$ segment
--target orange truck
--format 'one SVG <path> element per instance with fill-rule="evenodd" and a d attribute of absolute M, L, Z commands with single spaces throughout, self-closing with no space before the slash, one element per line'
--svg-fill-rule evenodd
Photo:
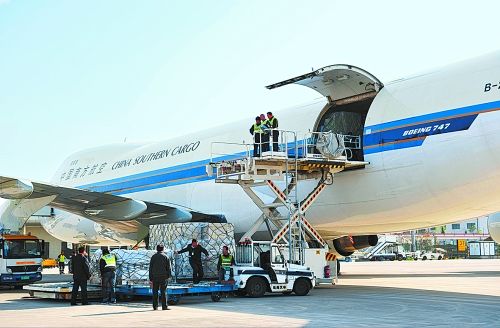
<path fill-rule="evenodd" d="M 10 234 L 0 234 L 0 285 L 8 285 L 20 288 L 25 285 L 42 280 L 42 258 L 44 245 L 43 241 L 32 235 Z"/>

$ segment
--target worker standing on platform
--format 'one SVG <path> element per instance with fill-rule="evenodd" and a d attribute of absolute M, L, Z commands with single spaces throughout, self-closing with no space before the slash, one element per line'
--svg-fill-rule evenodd
<path fill-rule="evenodd" d="M 150 261 L 149 270 L 149 280 L 152 285 L 153 293 L 153 309 L 157 311 L 158 305 L 158 292 L 160 291 L 161 298 L 162 310 L 169 310 L 167 306 L 166 299 L 166 290 L 168 282 L 167 281 L 171 275 L 170 262 L 166 254 L 163 253 L 164 247 L 163 245 L 157 245 L 156 249 L 157 253 L 152 256 Z"/>
<path fill-rule="evenodd" d="M 81 295 L 82 305 L 88 305 L 87 292 L 87 281 L 91 278 L 90 272 L 90 268 L 89 263 L 85 255 L 85 247 L 79 247 L 78 252 L 79 254 L 74 258 L 72 263 L 73 281 L 73 287 L 71 297 L 71 305 L 76 305 L 78 291 L 81 287 Z"/>
<path fill-rule="evenodd" d="M 189 262 L 193 272 L 193 283 L 195 284 L 199 283 L 202 279 L 204 275 L 201 259 L 201 254 L 204 253 L 208 257 L 209 255 L 207 250 L 200 245 L 198 243 L 196 239 L 192 239 L 192 243 L 183 249 L 179 251 L 175 251 L 175 254 L 180 254 L 185 252 L 189 252 Z"/>
<path fill-rule="evenodd" d="M 58 257 L 58 262 L 59 270 L 60 274 L 64 274 L 65 266 L 65 262 L 66 258 L 64 254 L 64 251 L 61 251 L 60 255 Z"/>
<path fill-rule="evenodd" d="M 114 254 L 110 254 L 109 249 L 105 248 L 102 252 L 102 256 L 99 263 L 102 283 L 103 300 L 102 303 L 108 303 L 116 304 L 115 289 L 116 277 L 115 273 L 116 267 L 116 258 Z"/>
<path fill-rule="evenodd" d="M 270 147 L 269 140 L 270 140 L 268 120 L 267 120 L 265 115 L 264 114 L 260 114 L 261 124 L 261 128 L 263 132 L 261 136 L 261 140 L 262 144 L 261 151 L 263 153 L 269 151 Z"/>
<path fill-rule="evenodd" d="M 279 137 L 278 125 L 278 121 L 276 117 L 273 116 L 272 112 L 267 112 L 267 118 L 266 122 L 267 126 L 271 129 L 273 129 L 271 133 L 270 137 L 272 144 L 272 148 L 273 152 L 278 152 L 279 150 L 279 145 L 278 141 Z"/>
<path fill-rule="evenodd" d="M 234 275 L 233 271 L 231 267 L 231 266 L 235 265 L 235 261 L 233 255 L 229 254 L 229 250 L 228 246 L 223 246 L 222 253 L 219 257 L 217 268 L 219 274 L 219 278 L 218 282 L 220 283 L 224 280 L 226 271 L 229 271 L 230 275 L 228 280 L 232 280 Z"/>
<path fill-rule="evenodd" d="M 255 157 L 259 157 L 261 156 L 262 144 L 262 136 L 263 132 L 261 124 L 262 124 L 261 119 L 258 115 L 255 119 L 256 122 L 251 126 L 250 130 L 250 134 L 252 134 L 254 138 L 254 145 L 253 156 Z"/>

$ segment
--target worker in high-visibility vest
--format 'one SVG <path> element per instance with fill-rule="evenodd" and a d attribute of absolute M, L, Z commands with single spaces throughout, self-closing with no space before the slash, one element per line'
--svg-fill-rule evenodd
<path fill-rule="evenodd" d="M 270 134 L 271 144 L 272 142 L 272 148 L 273 152 L 278 152 L 279 150 L 279 145 L 278 141 L 279 137 L 278 125 L 278 121 L 276 117 L 274 116 L 273 116 L 272 112 L 267 112 L 267 116 L 266 125 L 272 130 Z"/>
<path fill-rule="evenodd" d="M 110 254 L 110 250 L 106 248 L 102 250 L 102 256 L 100 260 L 100 268 L 102 283 L 102 289 L 103 299 L 102 303 L 110 304 L 111 303 L 116 303 L 115 288 L 116 277 L 115 273 L 116 267 L 116 258 L 114 254 Z"/>
<path fill-rule="evenodd" d="M 259 157 L 261 156 L 262 144 L 262 138 L 263 132 L 261 124 L 262 124 L 261 119 L 258 115 L 255 119 L 256 122 L 251 126 L 250 130 L 250 134 L 252 134 L 254 138 L 254 145 L 253 156 L 255 157 Z"/>
<path fill-rule="evenodd" d="M 225 275 L 228 270 L 230 275 L 228 280 L 233 280 L 233 278 L 234 274 L 232 269 L 231 266 L 235 265 L 235 261 L 233 255 L 229 254 L 229 250 L 228 246 L 223 246 L 222 253 L 219 257 L 217 268 L 219 275 L 219 283 L 220 283 L 225 280 Z"/>
<path fill-rule="evenodd" d="M 64 274 L 65 266 L 65 262 L 66 258 L 63 251 L 61 251 L 61 252 L 57 259 L 58 259 L 58 263 L 60 274 Z"/>

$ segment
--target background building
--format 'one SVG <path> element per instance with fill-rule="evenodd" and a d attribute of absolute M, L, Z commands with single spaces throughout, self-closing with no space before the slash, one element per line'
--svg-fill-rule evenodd
<path fill-rule="evenodd" d="M 41 226 L 40 221 L 38 217 L 34 216 L 30 218 L 25 226 L 25 233 L 30 233 L 35 236 L 45 241 L 45 251 L 44 258 L 56 258 L 60 254 L 61 250 L 64 250 L 67 257 L 71 256 L 72 250 L 72 244 L 62 241 L 58 239 L 47 233 L 45 229 Z"/>
<path fill-rule="evenodd" d="M 418 251 L 416 250 L 431 251 L 439 248 L 446 250 L 448 257 L 452 258 L 457 257 L 468 257 L 468 247 L 459 249 L 458 244 L 466 245 L 471 241 L 481 241 L 490 239 L 488 228 L 488 217 L 486 216 L 466 220 L 456 223 L 439 226 L 413 231 L 409 231 L 396 234 L 398 237 L 398 242 L 401 243 L 406 251 Z M 500 251 L 497 244 L 497 253 Z"/>

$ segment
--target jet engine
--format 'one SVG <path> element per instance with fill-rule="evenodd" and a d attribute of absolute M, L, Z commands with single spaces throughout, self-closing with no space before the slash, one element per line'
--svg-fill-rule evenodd
<path fill-rule="evenodd" d="M 339 255 L 344 256 L 349 256 L 353 254 L 355 250 L 360 250 L 371 246 L 375 246 L 378 242 L 378 235 L 363 235 L 361 236 L 346 236 L 336 239 L 332 241 L 334 249 Z"/>

